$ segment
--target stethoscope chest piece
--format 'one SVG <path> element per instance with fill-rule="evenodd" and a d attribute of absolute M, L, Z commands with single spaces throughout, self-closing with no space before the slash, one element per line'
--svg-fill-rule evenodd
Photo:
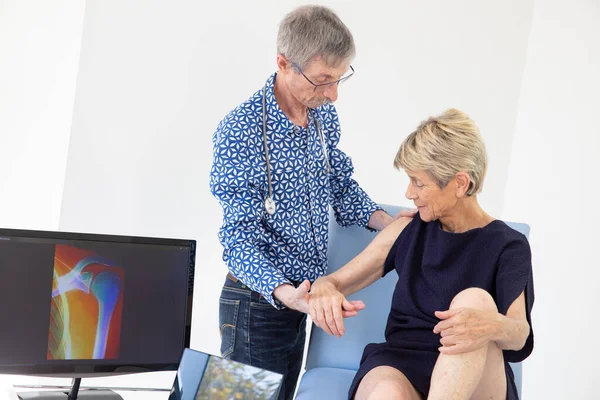
<path fill-rule="evenodd" d="M 276 205 L 274 201 L 271 197 L 267 197 L 265 200 L 264 205 L 265 203 L 265 209 L 268 214 L 272 215 L 275 213 L 276 209 Z"/>

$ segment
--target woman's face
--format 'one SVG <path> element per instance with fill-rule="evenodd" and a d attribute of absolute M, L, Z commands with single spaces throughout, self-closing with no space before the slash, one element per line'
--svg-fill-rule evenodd
<path fill-rule="evenodd" d="M 418 209 L 422 221 L 427 222 L 437 220 L 445 215 L 451 208 L 455 206 L 458 200 L 455 186 L 454 179 L 444 188 L 440 188 L 427 172 L 422 170 L 406 172 L 410 180 L 405 196 L 412 201 Z"/>

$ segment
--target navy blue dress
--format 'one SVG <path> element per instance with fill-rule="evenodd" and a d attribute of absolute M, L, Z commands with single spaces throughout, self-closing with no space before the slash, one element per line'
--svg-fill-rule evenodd
<path fill-rule="evenodd" d="M 494 220 L 486 226 L 458 234 L 444 231 L 438 221 L 426 223 L 417 214 L 401 233 L 390 250 L 385 263 L 384 275 L 395 269 L 400 277 L 394 292 L 386 328 L 384 343 L 366 345 L 360 365 L 349 392 L 349 398 L 352 399 L 361 380 L 369 371 L 378 366 L 391 366 L 401 371 L 426 399 L 429 391 L 431 376 L 438 356 L 441 336 L 433 333 L 433 328 L 439 321 L 433 311 L 446 311 L 455 295 L 467 288 L 476 287 L 486 290 L 494 299 L 500 313 L 505 314 L 512 303 L 525 290 L 527 320 L 531 326 L 530 314 L 534 299 L 530 246 L 525 236 L 509 227 L 501 220 Z M 519 399 L 513 373 L 508 362 L 519 362 L 528 357 L 533 348 L 533 328 L 524 347 L 518 351 L 503 351 L 507 382 L 507 400 Z"/>

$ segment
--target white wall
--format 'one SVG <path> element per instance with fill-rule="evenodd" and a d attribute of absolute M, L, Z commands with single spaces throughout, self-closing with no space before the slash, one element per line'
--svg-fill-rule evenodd
<path fill-rule="evenodd" d="M 2 0 L 0 4 L 0 228 L 58 229 L 72 114 L 85 2 L 81 0 L 28 1 Z"/>
<path fill-rule="evenodd" d="M 498 215 L 502 209 L 507 176 L 506 167 L 508 162 L 534 1 L 463 1 L 415 1 L 335 2 L 335 8 L 353 31 L 357 45 L 356 74 L 341 91 L 339 109 L 344 134 L 341 144 L 352 156 L 356 167 L 356 178 L 378 202 L 411 205 L 404 197 L 407 181 L 403 175 L 392 168 L 393 159 L 400 143 L 424 119 L 451 107 L 462 109 L 478 122 L 490 154 L 490 162 L 485 189 L 479 200 L 492 215 Z"/>
<path fill-rule="evenodd" d="M 524 399 L 600 399 L 600 388 L 597 383 L 600 372 L 597 341 L 600 324 L 596 315 L 600 308 L 598 246 L 600 220 L 598 178 L 600 147 L 600 131 L 598 119 L 600 84 L 600 3 L 580 0 L 567 3 L 555 0 L 537 0 L 535 6 L 505 199 L 504 218 L 529 222 L 531 226 L 531 244 L 533 252 L 536 301 L 532 318 L 536 335 L 536 350 L 524 365 Z"/>
<path fill-rule="evenodd" d="M 74 100 L 85 0 L 53 1 L 32 1 L 2 0 L 0 4 L 0 228 L 11 228 L 53 230 L 58 228 Z M 39 379 L 31 377 L 11 377 L 12 383 L 25 384 L 37 383 Z"/>

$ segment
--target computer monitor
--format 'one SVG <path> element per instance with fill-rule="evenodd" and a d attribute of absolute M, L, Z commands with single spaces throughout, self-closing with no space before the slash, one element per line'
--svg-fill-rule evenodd
<path fill-rule="evenodd" d="M 191 321 L 195 251 L 195 240 L 188 240 L 57 232 L 0 229 L 0 373 L 48 376 L 83 377 L 154 371 L 177 370 L 184 349 L 189 346 Z"/>
<path fill-rule="evenodd" d="M 168 400 L 214 400 L 229 399 L 262 400 L 276 399 L 280 391 L 283 378 L 282 374 L 251 366 L 198 351 L 185 348 L 170 395 Z"/>

